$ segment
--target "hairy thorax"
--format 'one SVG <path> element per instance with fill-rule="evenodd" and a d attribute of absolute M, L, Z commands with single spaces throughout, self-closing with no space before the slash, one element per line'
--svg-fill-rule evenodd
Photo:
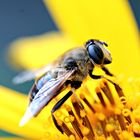
<path fill-rule="evenodd" d="M 79 48 L 72 50 L 65 54 L 65 56 L 64 56 L 62 61 L 61 62 L 61 66 L 67 68 L 69 67 L 69 63 L 71 59 L 73 64 L 74 63 L 75 64 L 71 66 L 71 69 L 76 69 L 74 73 L 70 78 L 71 81 L 83 81 L 83 79 L 85 79 L 87 77 L 89 70 L 93 69 L 93 65 L 89 59 L 88 55 L 85 49 L 86 48 Z"/>

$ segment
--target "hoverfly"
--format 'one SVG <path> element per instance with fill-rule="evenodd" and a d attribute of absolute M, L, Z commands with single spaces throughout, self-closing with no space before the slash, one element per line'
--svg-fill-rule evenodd
<path fill-rule="evenodd" d="M 93 69 L 97 66 L 101 68 L 107 75 L 112 76 L 113 76 L 113 74 L 109 72 L 109 71 L 104 65 L 108 64 L 112 62 L 112 58 L 110 53 L 105 47 L 109 46 L 104 42 L 94 39 L 92 39 L 87 41 L 83 47 L 81 47 L 70 50 L 60 57 L 53 63 L 47 66 L 33 72 L 25 72 L 21 74 L 14 78 L 15 83 L 21 83 L 32 79 L 39 75 L 41 75 L 35 82 L 32 87 L 29 93 L 30 97 L 30 100 L 29 105 L 20 123 L 21 126 L 25 124 L 28 120 L 34 116 L 37 116 L 42 109 L 55 97 L 62 91 L 66 89 L 69 84 L 71 88 L 69 92 L 61 99 L 55 104 L 51 111 L 52 118 L 56 127 L 63 133 L 61 129 L 58 125 L 56 120 L 54 116 L 54 112 L 59 109 L 64 102 L 74 93 L 74 90 L 80 88 L 82 82 L 87 76 L 88 74 L 91 78 L 95 79 L 99 79 L 103 77 L 102 75 L 93 75 L 92 73 Z"/>

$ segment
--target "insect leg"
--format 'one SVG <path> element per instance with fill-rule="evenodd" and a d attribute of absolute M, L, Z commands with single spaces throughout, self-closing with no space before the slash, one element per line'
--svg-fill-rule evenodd
<path fill-rule="evenodd" d="M 60 132 L 63 133 L 63 131 L 58 124 L 56 118 L 55 120 L 54 112 L 59 109 L 70 96 L 74 93 L 75 89 L 77 89 L 81 86 L 82 82 L 78 81 L 74 81 L 70 83 L 72 88 L 63 98 L 58 101 L 52 109 L 51 112 L 52 118 L 55 125 Z"/>
<path fill-rule="evenodd" d="M 89 76 L 93 79 L 100 79 L 105 77 L 101 75 L 94 75 L 93 76 L 92 71 L 93 70 L 89 71 Z"/>
<path fill-rule="evenodd" d="M 63 104 L 73 93 L 73 92 L 71 89 L 63 98 L 58 101 L 52 109 L 51 112 L 52 118 L 55 125 L 60 132 L 63 133 L 63 131 L 58 124 L 56 119 L 55 118 L 53 113 L 60 108 Z"/>
<path fill-rule="evenodd" d="M 105 73 L 106 74 L 110 76 L 114 76 L 107 68 L 103 66 L 102 69 Z"/>
<path fill-rule="evenodd" d="M 93 75 L 91 70 L 90 72 L 89 70 L 89 74 L 92 79 L 99 79 L 104 78 L 108 81 L 114 85 L 116 84 L 111 80 L 107 78 L 102 75 Z"/>

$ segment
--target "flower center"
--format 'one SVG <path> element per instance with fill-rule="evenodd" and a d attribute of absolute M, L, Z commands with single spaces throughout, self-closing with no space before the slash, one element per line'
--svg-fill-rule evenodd
<path fill-rule="evenodd" d="M 96 88 L 95 90 L 97 97 L 96 101 L 90 93 L 90 95 L 86 93 L 80 93 L 78 98 L 75 95 L 71 97 L 71 104 L 73 105 L 68 105 L 66 104 L 63 106 L 63 110 L 65 110 L 67 115 L 64 115 L 64 117 L 59 117 L 56 113 L 57 113 L 62 110 L 62 109 L 59 110 L 54 114 L 59 125 L 62 129 L 65 135 L 67 135 L 70 140 L 76 139 L 91 140 L 102 140 L 100 139 L 121 140 L 123 139 L 128 140 L 134 138 L 140 137 L 140 115 L 135 113 L 140 109 L 140 107 L 136 109 L 134 109 L 127 101 L 127 97 L 124 93 L 121 87 L 116 83 L 111 81 L 109 82 L 106 80 L 104 78 Z"/>

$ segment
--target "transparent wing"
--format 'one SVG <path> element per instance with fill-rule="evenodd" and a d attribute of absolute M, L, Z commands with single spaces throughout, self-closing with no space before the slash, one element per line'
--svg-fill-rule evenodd
<path fill-rule="evenodd" d="M 53 68 L 53 65 L 51 64 L 48 65 L 43 67 L 39 69 L 30 71 L 24 71 L 20 73 L 12 79 L 12 82 L 15 84 L 19 84 L 35 79 L 37 77 L 42 75 Z"/>
<path fill-rule="evenodd" d="M 60 90 L 63 85 L 74 72 L 75 70 L 68 71 L 64 70 L 66 71 L 55 79 L 52 79 L 50 80 L 46 83 L 44 85 L 38 92 L 35 96 L 31 103 L 29 105 L 20 123 L 20 126 L 23 126 L 28 120 L 34 116 L 36 116 L 44 107 L 45 106 L 47 105 L 50 100 L 51 102 L 51 99 L 57 95 L 59 90 Z"/>

